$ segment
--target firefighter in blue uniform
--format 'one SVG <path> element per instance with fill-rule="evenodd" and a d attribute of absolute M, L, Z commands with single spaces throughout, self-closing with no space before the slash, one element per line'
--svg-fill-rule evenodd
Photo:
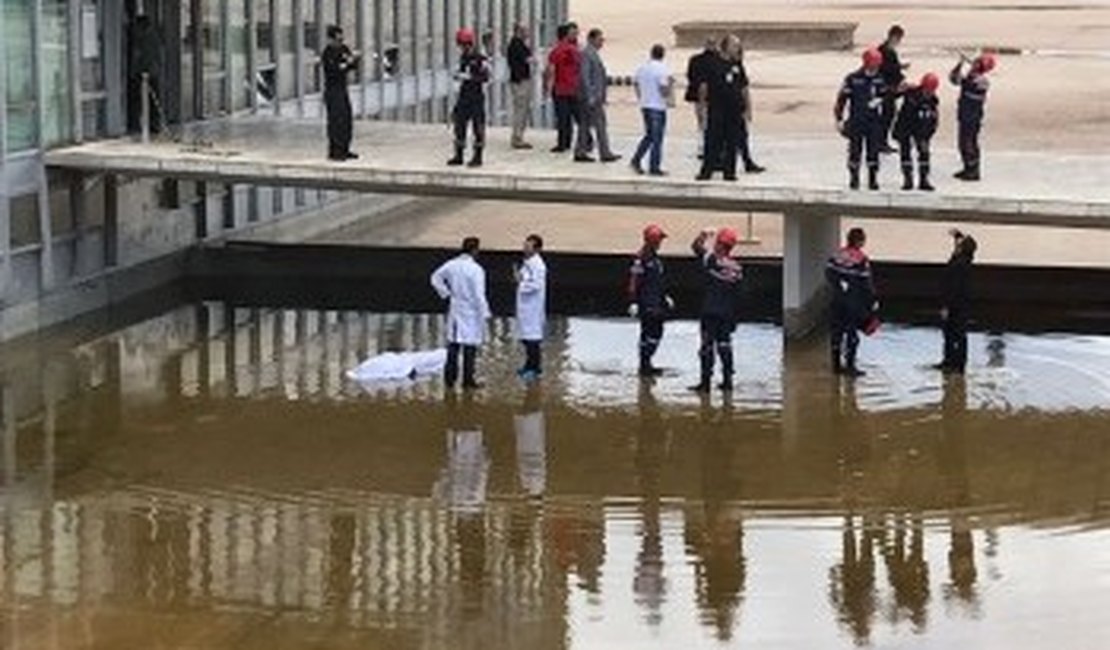
<path fill-rule="evenodd" d="M 732 338 L 737 323 L 739 292 L 742 276 L 742 266 L 731 254 L 737 242 L 737 235 L 734 230 L 726 228 L 717 233 L 706 229 L 693 242 L 692 251 L 699 260 L 705 279 L 705 287 L 700 319 L 700 329 L 701 343 L 699 352 L 701 373 L 699 383 L 690 389 L 696 392 L 709 393 L 716 356 L 720 358 L 722 369 L 722 381 L 718 388 L 726 393 L 733 390 L 734 358 L 732 347 Z M 706 246 L 711 239 L 715 239 L 712 250 Z"/>
<path fill-rule="evenodd" d="M 859 331 L 863 329 L 876 310 L 876 295 L 873 283 L 870 261 L 863 249 L 866 243 L 866 235 L 862 228 L 852 228 L 847 235 L 847 244 L 827 261 L 826 275 L 832 294 L 831 335 L 831 356 L 833 373 L 857 378 L 865 374 L 857 367 L 857 354 L 859 342 Z"/>
<path fill-rule="evenodd" d="M 663 373 L 653 365 L 653 358 L 661 342 L 668 313 L 673 307 L 673 302 L 666 292 L 663 263 L 659 256 L 659 249 L 667 235 L 659 225 L 648 225 L 643 232 L 643 245 L 632 263 L 628 285 L 629 315 L 640 320 L 639 375 L 645 378 L 655 377 Z"/>
<path fill-rule="evenodd" d="M 934 187 L 930 183 L 931 140 L 937 129 L 939 120 L 937 90 L 939 86 L 939 79 L 936 74 L 928 73 L 923 76 L 918 85 L 910 87 L 903 92 L 903 101 L 894 125 L 894 135 L 898 142 L 902 169 L 904 178 L 903 190 L 913 190 L 915 186 L 913 152 L 916 147 L 918 168 L 918 189 L 925 191 L 933 191 Z"/>
<path fill-rule="evenodd" d="M 983 122 L 985 105 L 990 84 L 987 75 L 996 67 L 996 58 L 987 52 L 970 62 L 969 68 L 965 74 L 964 65 L 967 59 L 963 57 L 952 70 L 949 76 L 950 82 L 960 87 L 960 94 L 958 102 L 958 145 L 963 165 L 963 169 L 955 174 L 955 178 L 966 181 L 979 181 L 981 172 L 981 153 L 979 145 L 979 136 Z"/>
<path fill-rule="evenodd" d="M 452 116 L 454 125 L 455 155 L 446 163 L 451 166 L 458 166 L 464 163 L 468 126 L 472 126 L 474 135 L 473 156 L 467 164 L 470 167 L 482 167 L 486 131 L 485 84 L 490 80 L 490 70 L 487 57 L 478 50 L 474 30 L 463 28 L 456 32 L 456 41 L 460 51 L 459 66 L 454 78 L 460 84 L 456 103 Z"/>
<path fill-rule="evenodd" d="M 848 163 L 851 189 L 859 189 L 861 160 L 865 146 L 869 178 L 868 186 L 872 190 L 879 190 L 878 178 L 882 146 L 885 140 L 882 111 L 883 103 L 888 91 L 887 84 L 880 73 L 883 57 L 878 49 L 871 48 L 862 53 L 863 64 L 860 69 L 848 75 L 843 82 L 834 107 L 834 115 L 838 131 L 849 140 Z M 847 121 L 844 116 L 846 107 L 848 111 Z"/>

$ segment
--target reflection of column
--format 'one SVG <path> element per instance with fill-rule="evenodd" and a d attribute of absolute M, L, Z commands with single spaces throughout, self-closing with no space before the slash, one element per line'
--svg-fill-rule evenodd
<path fill-rule="evenodd" d="M 307 380 L 307 353 L 308 331 L 307 314 L 305 310 L 298 309 L 295 313 L 295 333 L 294 344 L 297 350 L 297 361 L 295 370 L 296 386 L 296 399 L 304 399 L 308 397 Z"/>
<path fill-rule="evenodd" d="M 263 330 L 262 312 L 257 308 L 252 308 L 249 312 L 249 331 L 248 362 L 250 370 L 251 384 L 248 390 L 251 397 L 257 397 L 263 390 L 262 382 L 263 350 L 262 338 Z M 256 94 L 252 91 L 252 96 Z"/>
<path fill-rule="evenodd" d="M 195 313 L 196 317 L 197 376 L 198 388 L 198 397 L 203 399 L 210 397 L 211 378 L 209 307 L 204 303 L 197 305 Z"/>
<path fill-rule="evenodd" d="M 226 305 L 224 311 L 224 360 L 225 380 L 227 387 L 226 394 L 228 398 L 233 399 L 238 396 L 237 355 L 236 308 L 231 305 Z"/>
<path fill-rule="evenodd" d="M 12 390 L 6 383 L 0 386 L 0 408 L 2 408 L 4 486 L 10 489 L 15 483 L 17 468 L 17 442 L 18 432 Z"/>
<path fill-rule="evenodd" d="M 661 606 L 665 602 L 667 586 L 661 532 L 661 477 L 665 451 L 665 429 L 661 413 L 648 384 L 643 383 L 639 394 L 640 428 L 635 444 L 635 464 L 640 488 L 641 544 L 637 559 L 633 587 L 637 602 L 647 610 L 647 623 L 657 626 L 662 620 Z"/>

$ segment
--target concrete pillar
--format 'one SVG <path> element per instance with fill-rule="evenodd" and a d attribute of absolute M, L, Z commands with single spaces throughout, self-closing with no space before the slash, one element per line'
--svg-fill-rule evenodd
<path fill-rule="evenodd" d="M 840 220 L 838 216 L 820 212 L 801 210 L 784 215 L 783 283 L 784 331 L 787 337 L 794 339 L 805 337 L 822 324 L 827 312 L 824 272 L 827 259 L 835 250 L 839 242 Z"/>

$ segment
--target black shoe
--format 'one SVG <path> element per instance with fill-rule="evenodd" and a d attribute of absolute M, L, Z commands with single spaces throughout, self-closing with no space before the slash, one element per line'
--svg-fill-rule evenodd
<path fill-rule="evenodd" d="M 592 163 L 597 161 L 594 158 L 586 154 L 578 154 L 574 156 L 574 162 L 587 163 Z"/>
<path fill-rule="evenodd" d="M 723 392 L 729 393 L 733 391 L 734 387 L 732 381 L 724 381 L 718 385 L 718 389 Z"/>
<path fill-rule="evenodd" d="M 565 148 L 560 146 L 555 146 L 557 147 L 553 147 L 550 151 L 552 153 L 560 154 L 569 151 L 569 148 Z"/>
<path fill-rule="evenodd" d="M 359 154 L 352 152 L 348 151 L 345 155 L 345 159 L 352 160 L 359 159 Z"/>
<path fill-rule="evenodd" d="M 746 174 L 760 174 L 766 171 L 766 168 L 754 163 L 746 164 L 744 170 Z"/>
<path fill-rule="evenodd" d="M 468 167 L 473 168 L 481 167 L 483 164 L 483 151 L 480 149 L 476 149 L 473 154 L 473 156 L 467 164 Z"/>
<path fill-rule="evenodd" d="M 723 180 L 730 182 L 735 182 L 739 181 L 737 176 L 733 174 L 734 175 L 724 175 Z"/>
<path fill-rule="evenodd" d="M 712 173 L 700 172 L 695 178 L 696 181 L 708 181 L 712 180 Z"/>
<path fill-rule="evenodd" d="M 850 175 L 849 186 L 850 190 L 860 190 L 860 179 L 858 173 L 854 173 Z"/>
<path fill-rule="evenodd" d="M 911 191 L 915 189 L 912 174 L 905 174 L 904 181 L 901 189 L 904 191 Z"/>
<path fill-rule="evenodd" d="M 328 154 L 328 160 L 336 162 L 344 162 L 348 160 L 347 154 Z"/>
<path fill-rule="evenodd" d="M 969 170 L 962 176 L 961 180 L 972 182 L 980 181 L 980 174 L 978 170 Z"/>
<path fill-rule="evenodd" d="M 919 183 L 918 187 L 921 191 L 930 192 L 935 191 L 934 187 L 929 181 L 927 174 L 921 174 Z"/>
<path fill-rule="evenodd" d="M 709 382 L 703 382 L 696 385 L 690 386 L 689 389 L 690 391 L 701 394 L 706 394 L 710 392 L 711 388 Z"/>
<path fill-rule="evenodd" d="M 845 377 L 854 378 L 864 377 L 866 373 L 854 366 L 846 366 L 841 368 L 838 374 Z"/>
<path fill-rule="evenodd" d="M 461 147 L 456 147 L 455 154 L 447 163 L 448 166 L 460 166 L 464 164 L 464 149 Z"/>
<path fill-rule="evenodd" d="M 601 156 L 600 159 L 601 162 L 606 163 L 616 162 L 622 159 L 622 155 L 612 154 L 608 154 L 610 155 Z"/>
<path fill-rule="evenodd" d="M 879 191 L 880 189 L 877 176 L 876 174 L 872 174 L 869 179 L 868 187 L 870 191 Z"/>
<path fill-rule="evenodd" d="M 661 376 L 663 374 L 663 370 L 659 368 L 652 366 L 647 366 L 645 367 L 641 367 L 638 372 L 638 375 L 643 378 L 653 378 Z"/>
<path fill-rule="evenodd" d="M 647 173 L 651 176 L 660 177 L 664 177 L 668 176 L 668 172 L 664 170 L 658 169 L 660 170 L 651 170 Z"/>

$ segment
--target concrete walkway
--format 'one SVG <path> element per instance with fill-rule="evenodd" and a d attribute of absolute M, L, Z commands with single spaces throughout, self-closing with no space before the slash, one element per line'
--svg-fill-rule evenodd
<path fill-rule="evenodd" d="M 263 185 L 297 185 L 331 189 L 520 201 L 580 203 L 745 212 L 750 211 L 813 214 L 1110 229 L 1110 156 L 1004 152 L 986 153 L 984 182 L 967 186 L 949 178 L 958 165 L 954 153 L 942 148 L 935 160 L 937 193 L 901 192 L 897 157 L 884 157 L 883 192 L 849 192 L 845 187 L 844 142 L 834 137 L 818 140 L 760 139 L 758 157 L 771 171 L 763 175 L 744 177 L 737 183 L 692 181 L 696 171 L 692 141 L 669 141 L 664 165 L 672 174 L 662 179 L 635 176 L 625 161 L 608 165 L 575 163 L 567 156 L 548 153 L 549 133 L 533 133 L 537 151 L 512 151 L 507 147 L 508 133 L 501 129 L 490 129 L 486 166 L 480 170 L 452 169 L 443 165 L 451 149 L 451 135 L 445 125 L 418 125 L 382 122 L 356 122 L 355 148 L 364 158 L 343 164 L 326 161 L 323 123 L 282 118 L 236 118 L 193 126 L 188 143 L 153 143 L 145 145 L 131 140 L 102 141 L 54 150 L 45 155 L 51 167 Z M 615 148 L 626 153 L 634 150 L 635 138 L 617 136 Z"/>

